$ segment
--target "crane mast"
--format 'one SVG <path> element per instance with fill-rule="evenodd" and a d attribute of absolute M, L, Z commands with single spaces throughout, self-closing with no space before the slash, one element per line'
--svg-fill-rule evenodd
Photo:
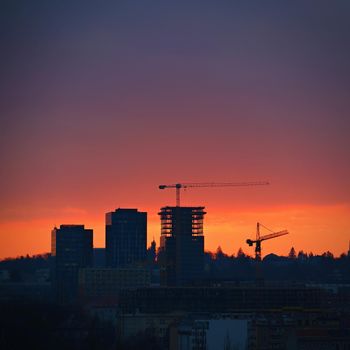
<path fill-rule="evenodd" d="M 290 233 L 286 230 L 279 231 L 277 232 L 273 232 L 269 234 L 262 236 L 260 234 L 260 226 L 262 226 L 266 228 L 265 226 L 258 222 L 257 224 L 256 233 L 256 238 L 255 240 L 247 239 L 246 242 L 249 246 L 253 246 L 255 243 L 255 260 L 259 262 L 260 260 L 261 262 L 261 242 L 267 240 L 279 237 Z"/>
<path fill-rule="evenodd" d="M 162 189 L 175 188 L 176 196 L 176 206 L 179 207 L 180 205 L 180 193 L 181 189 L 191 188 L 202 187 L 229 187 L 234 186 L 232 187 L 243 186 L 250 186 L 269 185 L 269 181 L 258 181 L 254 182 L 226 182 L 218 183 L 214 182 L 200 183 L 181 183 L 166 185 L 159 185 L 159 189 Z"/>

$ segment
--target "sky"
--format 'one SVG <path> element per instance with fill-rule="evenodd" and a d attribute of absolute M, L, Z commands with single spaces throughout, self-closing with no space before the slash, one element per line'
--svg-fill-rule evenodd
<path fill-rule="evenodd" d="M 170 189 L 160 191 L 157 185 L 184 182 L 214 182 L 269 181 L 270 186 L 189 189 L 182 193 L 182 205 L 202 205 L 206 206 L 205 231 L 205 248 L 214 252 L 219 245 L 226 253 L 233 254 L 241 247 L 247 254 L 253 254 L 253 248 L 247 246 L 245 240 L 254 236 L 257 221 L 274 230 L 288 229 L 291 234 L 263 243 L 263 253 L 287 254 L 292 246 L 297 250 L 319 253 L 329 250 L 338 255 L 348 250 L 350 235 L 350 44 L 350 2 L 346 0 L 324 0 L 248 1 L 228 0 L 74 1 L 2 0 L 0 4 L 0 61 L 0 258 L 50 252 L 50 232 L 55 225 L 80 223 L 94 229 L 94 246 L 103 248 L 105 213 L 119 208 L 137 208 L 148 213 L 148 243 L 154 238 L 158 244 L 160 232 L 159 207 L 175 204 L 175 192 Z"/>

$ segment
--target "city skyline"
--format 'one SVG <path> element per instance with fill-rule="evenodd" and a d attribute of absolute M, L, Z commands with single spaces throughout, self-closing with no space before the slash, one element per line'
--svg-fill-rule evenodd
<path fill-rule="evenodd" d="M 185 0 L 167 1 L 107 0 L 101 1 L 79 0 L 4 0 L 0 6 L 0 349 L 105 350 L 187 350 L 350 349 L 350 0 Z"/>
<path fill-rule="evenodd" d="M 157 213 L 160 207 L 175 204 L 174 194 L 156 189 L 161 183 L 192 182 L 223 182 L 269 180 L 272 185 L 260 188 L 190 189 L 182 194 L 185 206 L 206 206 L 207 213 L 205 227 L 205 249 L 213 251 L 219 246 L 229 254 L 236 253 L 240 246 L 248 254 L 253 254 L 244 241 L 253 234 L 257 220 L 274 230 L 289 229 L 288 237 L 265 244 L 263 253 L 287 254 L 290 248 L 318 253 L 330 250 L 338 255 L 347 250 L 350 236 L 350 157 L 349 118 L 350 4 L 348 0 L 318 1 L 260 2 L 195 1 L 190 0 L 167 4 L 159 0 L 149 3 L 107 1 L 97 7 L 88 1 L 60 4 L 37 1 L 25 3 L 18 0 L 4 3 L 0 16 L 2 25 L 3 63 L 1 67 L 0 136 L 0 258 L 48 252 L 50 245 L 49 233 L 55 225 L 81 223 L 95 230 L 95 246 L 104 247 L 104 213 L 116 208 L 136 208 L 149 213 L 148 246 L 153 237 L 159 242 L 160 225 Z"/>
<path fill-rule="evenodd" d="M 211 228 L 207 228 L 208 222 L 213 225 L 212 227 L 225 227 L 230 222 L 224 219 L 220 220 L 221 218 L 209 220 L 210 214 L 206 216 L 204 227 L 205 245 L 205 251 L 215 252 L 219 246 L 226 254 L 235 255 L 239 249 L 243 249 L 246 254 L 250 256 L 254 256 L 254 249 L 246 245 L 246 238 L 255 238 L 255 228 L 256 222 L 250 223 L 250 219 L 254 213 L 248 212 L 240 212 L 239 214 L 244 226 L 242 226 L 247 228 L 245 232 L 240 232 L 236 235 L 237 241 L 235 242 L 219 241 L 215 236 Z M 340 248 L 339 252 L 328 247 L 318 250 L 312 249 L 306 249 L 295 244 L 293 237 L 286 236 L 282 242 L 278 241 L 269 241 L 263 248 L 263 256 L 273 253 L 287 256 L 292 246 L 297 251 L 303 251 L 306 253 L 321 254 L 325 252 L 330 251 L 337 256 L 348 251 L 350 246 L 349 241 L 345 242 L 345 246 Z M 59 222 L 55 227 L 61 225 L 84 225 L 91 228 L 94 232 L 93 239 L 93 248 L 105 248 L 105 240 L 106 230 L 105 221 L 102 221 L 101 226 L 97 225 L 93 226 L 82 220 L 73 222 Z M 148 217 L 152 219 L 151 223 L 147 222 L 148 229 L 147 240 L 147 248 L 155 238 L 158 248 L 160 245 L 160 236 L 161 224 L 158 213 L 153 216 L 146 212 Z M 47 240 L 49 243 L 47 250 L 39 250 L 31 254 L 27 252 L 17 255 L 0 257 L 0 259 L 7 258 L 13 258 L 22 255 L 28 255 L 42 254 L 50 251 L 50 233 L 53 228 L 53 225 L 47 233 Z M 279 217 L 285 219 L 286 213 L 280 212 L 275 208 L 271 208 L 270 212 L 264 212 L 265 218 L 271 218 Z M 276 231 L 286 228 L 290 228 L 282 225 L 276 227 L 268 226 Z M 154 235 L 150 227 L 157 227 L 159 232 Z M 230 239 L 235 237 L 229 233 L 225 236 Z M 310 234 L 310 245 L 313 246 L 313 238 Z M 155 217 L 157 222 L 153 222 Z M 95 230 L 97 226 L 100 230 Z M 209 238 L 209 244 L 206 242 Z M 123 208 L 115 208 L 118 209 L 125 209 Z M 269 234 L 269 231 L 264 232 Z"/>

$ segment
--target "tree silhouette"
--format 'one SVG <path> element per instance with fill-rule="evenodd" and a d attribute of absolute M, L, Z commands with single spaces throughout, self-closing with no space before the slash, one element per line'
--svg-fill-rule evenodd
<path fill-rule="evenodd" d="M 292 247 L 288 255 L 288 258 L 291 259 L 296 259 L 296 252 L 294 248 L 295 247 Z"/>
<path fill-rule="evenodd" d="M 218 247 L 215 254 L 215 258 L 218 259 L 223 258 L 225 255 L 223 251 L 222 250 L 221 246 L 218 246 Z"/>
<path fill-rule="evenodd" d="M 246 256 L 246 255 L 243 251 L 241 247 L 240 247 L 237 253 L 237 258 L 245 258 Z"/>

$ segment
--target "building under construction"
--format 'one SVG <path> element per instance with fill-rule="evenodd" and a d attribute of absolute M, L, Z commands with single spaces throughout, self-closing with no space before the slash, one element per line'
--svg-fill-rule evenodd
<path fill-rule="evenodd" d="M 161 270 L 161 284 L 169 286 L 179 286 L 190 285 L 200 281 L 203 273 L 204 253 L 203 219 L 205 214 L 204 207 L 182 207 L 178 206 L 174 207 L 167 206 L 162 208 L 159 213 L 161 221 L 161 235 L 160 244 L 161 252 L 160 256 Z"/>

